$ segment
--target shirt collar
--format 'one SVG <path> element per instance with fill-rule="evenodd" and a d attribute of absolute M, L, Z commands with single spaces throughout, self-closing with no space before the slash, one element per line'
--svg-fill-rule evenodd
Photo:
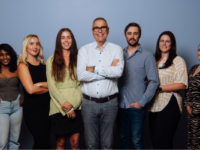
<path fill-rule="evenodd" d="M 101 51 L 106 50 L 108 43 L 107 41 L 106 41 L 103 46 L 102 49 L 103 50 Z M 97 49 L 98 51 L 98 45 L 96 41 L 94 43 L 94 49 Z"/>
<path fill-rule="evenodd" d="M 142 47 L 139 43 L 139 45 L 137 49 L 134 53 L 136 53 L 138 50 L 138 52 L 142 52 Z M 128 46 L 123 50 L 127 52 L 128 48 Z"/>

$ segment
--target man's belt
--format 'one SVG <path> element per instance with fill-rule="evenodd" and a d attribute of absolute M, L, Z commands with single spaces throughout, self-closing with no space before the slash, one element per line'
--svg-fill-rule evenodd
<path fill-rule="evenodd" d="M 112 95 L 107 97 L 101 98 L 97 98 L 91 97 L 87 95 L 83 94 L 83 97 L 88 100 L 94 101 L 98 103 L 103 103 L 108 101 L 117 97 L 117 94 Z"/>

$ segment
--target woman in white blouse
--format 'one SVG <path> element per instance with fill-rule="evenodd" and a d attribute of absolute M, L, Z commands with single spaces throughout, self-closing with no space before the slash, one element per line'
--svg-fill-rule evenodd
<path fill-rule="evenodd" d="M 173 149 L 173 138 L 175 134 L 181 114 L 182 110 L 182 98 L 179 92 L 186 89 L 188 85 L 187 74 L 187 70 L 185 61 L 181 57 L 176 55 L 176 41 L 175 37 L 173 33 L 169 31 L 163 31 L 160 35 L 157 41 L 155 56 L 157 63 L 158 72 L 159 76 L 159 80 L 160 84 L 157 92 L 155 96 L 155 100 L 150 110 L 150 132 L 152 141 L 152 145 L 154 149 Z"/>

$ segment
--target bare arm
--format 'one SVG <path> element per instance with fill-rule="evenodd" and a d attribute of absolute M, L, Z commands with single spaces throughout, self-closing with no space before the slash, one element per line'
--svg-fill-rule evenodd
<path fill-rule="evenodd" d="M 172 83 L 174 84 L 165 85 L 161 86 L 163 92 L 173 92 L 181 90 L 185 90 L 186 89 L 186 85 L 182 83 Z"/>
<path fill-rule="evenodd" d="M 38 86 L 43 88 L 47 88 L 48 90 L 48 86 L 47 82 L 40 82 L 33 85 Z"/>
<path fill-rule="evenodd" d="M 42 94 L 48 92 L 48 89 L 46 88 L 41 87 L 37 86 L 34 85 L 29 71 L 27 66 L 23 63 L 20 63 L 18 66 L 17 70 L 18 72 L 18 76 L 21 81 L 21 82 L 25 89 L 29 94 Z"/>

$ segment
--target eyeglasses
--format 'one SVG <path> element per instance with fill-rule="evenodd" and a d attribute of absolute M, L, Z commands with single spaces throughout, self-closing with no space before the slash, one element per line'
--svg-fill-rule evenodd
<path fill-rule="evenodd" d="M 106 31 L 108 27 L 106 26 L 103 26 L 99 27 L 93 27 L 93 31 L 95 32 L 99 32 L 99 30 L 104 31 Z"/>
<path fill-rule="evenodd" d="M 160 43 L 162 43 L 166 42 L 167 44 L 172 42 L 168 40 L 164 41 L 165 40 L 160 40 Z"/>

